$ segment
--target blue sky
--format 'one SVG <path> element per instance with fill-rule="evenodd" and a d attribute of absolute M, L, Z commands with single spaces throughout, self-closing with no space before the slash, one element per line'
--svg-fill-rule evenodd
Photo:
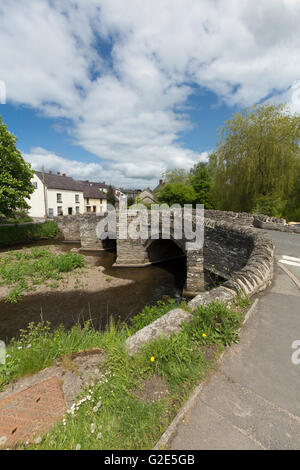
<path fill-rule="evenodd" d="M 60 119 L 47 118 L 34 109 L 28 107 L 7 103 L 0 106 L 0 114 L 3 120 L 8 126 L 9 130 L 17 136 L 18 140 L 18 147 L 23 153 L 28 154 L 32 148 L 42 147 L 66 158 L 73 160 L 91 162 L 99 162 L 99 158 L 76 144 L 74 146 L 74 140 L 65 129 L 70 124 L 68 120 Z M 179 135 L 179 142 L 185 147 L 200 153 L 207 151 L 210 152 L 216 145 L 217 132 L 219 127 L 237 111 L 240 110 L 238 106 L 229 107 L 224 104 L 219 103 L 217 95 L 204 89 L 195 88 L 194 95 L 187 100 L 187 111 L 192 128 Z"/>
<path fill-rule="evenodd" d="M 28 0 L 24 2 L 11 0 L 0 5 L 0 81 L 6 85 L 6 104 L 0 104 L 0 116 L 18 138 L 18 146 L 33 168 L 64 172 L 76 178 L 106 181 L 121 187 L 154 187 L 164 171 L 175 167 L 188 169 L 196 162 L 205 160 L 216 144 L 217 129 L 238 110 L 267 99 L 272 102 L 287 102 L 293 111 L 300 111 L 300 37 L 299 33 L 300 5 L 299 0 L 226 0 L 142 0 L 73 0 Z"/>

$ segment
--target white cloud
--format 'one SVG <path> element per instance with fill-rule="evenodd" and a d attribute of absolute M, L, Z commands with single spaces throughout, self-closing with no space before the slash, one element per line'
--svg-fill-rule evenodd
<path fill-rule="evenodd" d="M 177 143 L 179 135 L 191 126 L 185 107 L 186 100 L 193 92 L 191 85 L 195 84 L 214 92 L 228 105 L 251 105 L 277 92 L 273 100 L 286 99 L 295 107 L 293 84 L 300 79 L 300 38 L 299 33 L 300 5 L 299 0 L 226 0 L 142 0 L 73 0 L 28 0 L 24 2 L 11 0 L 0 5 L 0 78 L 7 84 L 7 100 L 31 106 L 51 117 L 65 117 L 72 122 L 68 129 L 75 143 L 103 160 L 97 167 L 115 182 L 139 185 L 144 181 L 155 181 L 166 168 L 177 167 L 187 168 L 204 156 Z M 72 161 L 72 169 L 92 175 L 93 164 L 76 164 Z M 34 151 L 30 157 L 35 163 L 44 154 Z M 52 160 L 59 167 L 61 157 L 53 156 Z"/>
<path fill-rule="evenodd" d="M 42 166 L 48 173 L 50 169 L 53 173 L 57 172 L 64 173 L 78 180 L 103 181 L 116 185 L 118 187 L 130 187 L 134 181 L 135 186 L 142 189 L 146 186 L 154 187 L 158 184 L 157 175 L 161 175 L 165 168 L 162 164 L 157 174 L 157 165 L 151 162 L 145 163 L 142 168 L 132 163 L 114 163 L 107 168 L 98 163 L 90 163 L 74 160 L 67 159 L 41 147 L 31 148 L 30 154 L 23 154 L 24 159 L 29 162 L 34 170 L 41 170 Z M 204 152 L 199 155 L 199 160 L 203 161 L 207 160 L 208 153 Z M 191 163 L 188 168 L 193 164 Z"/>

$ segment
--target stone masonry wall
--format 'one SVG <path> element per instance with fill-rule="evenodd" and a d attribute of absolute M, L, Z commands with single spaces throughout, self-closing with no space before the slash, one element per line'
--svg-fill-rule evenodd
<path fill-rule="evenodd" d="M 231 251 L 231 256 L 238 259 L 239 253 L 244 253 L 244 257 L 243 261 L 239 261 L 241 268 L 233 272 L 230 277 L 222 286 L 197 295 L 189 302 L 189 307 L 193 310 L 199 306 L 208 304 L 215 300 L 227 303 L 233 302 L 239 292 L 250 296 L 264 289 L 270 284 L 273 274 L 274 252 L 274 245 L 272 241 L 263 234 L 259 234 L 255 230 L 248 226 L 238 225 L 234 222 L 220 222 L 216 220 L 205 219 L 205 229 L 211 240 L 222 242 L 224 243 L 224 250 L 223 255 L 227 256 L 225 252 L 226 246 L 233 247 L 236 243 L 239 248 L 239 252 Z M 163 336 L 168 336 L 180 331 L 183 322 L 189 322 L 193 317 L 181 309 L 174 309 L 154 322 L 137 332 L 126 340 L 126 348 L 129 354 L 135 354 L 146 343 Z M 222 253 L 219 251 L 215 256 L 216 266 L 223 267 Z M 237 269 L 239 265 L 237 261 L 231 263 Z M 213 249 L 207 256 L 212 260 Z M 205 251 L 204 253 L 204 263 L 205 261 Z M 169 328 L 171 323 L 172 329 Z M 173 321 L 176 317 L 177 321 Z"/>
<path fill-rule="evenodd" d="M 238 213 L 230 211 L 205 210 L 205 217 L 210 219 L 228 222 L 233 222 L 243 225 L 259 227 L 259 223 L 266 223 L 271 225 L 273 229 L 277 229 L 279 227 L 283 227 L 287 225 L 285 219 L 266 216 L 267 215 L 246 213 L 244 212 Z"/>
<path fill-rule="evenodd" d="M 67 216 L 59 216 L 54 218 L 54 222 L 56 223 L 58 227 L 63 240 L 68 241 L 80 241 L 80 219 L 78 215 L 69 215 Z"/>

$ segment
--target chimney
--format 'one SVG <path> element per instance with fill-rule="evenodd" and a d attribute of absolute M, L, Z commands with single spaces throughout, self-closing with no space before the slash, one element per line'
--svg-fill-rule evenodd
<path fill-rule="evenodd" d="M 63 173 L 62 176 L 66 176 L 66 173 Z"/>
<path fill-rule="evenodd" d="M 86 183 L 89 183 L 89 180 L 86 180 Z"/>
<path fill-rule="evenodd" d="M 57 172 L 58 177 L 60 174 L 60 172 Z"/>
<path fill-rule="evenodd" d="M 49 170 L 49 174 L 52 174 L 52 172 L 53 171 Z"/>

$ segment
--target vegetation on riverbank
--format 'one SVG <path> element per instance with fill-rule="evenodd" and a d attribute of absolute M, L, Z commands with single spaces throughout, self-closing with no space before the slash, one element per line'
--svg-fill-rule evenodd
<path fill-rule="evenodd" d="M 180 333 L 174 335 L 169 339 L 163 338 L 145 346 L 137 355 L 130 356 L 126 353 L 125 346 L 126 338 L 136 331 L 137 326 L 150 323 L 159 311 L 161 315 L 175 306 L 171 302 L 163 306 L 161 302 L 156 306 L 144 309 L 136 318 L 130 326 L 111 321 L 105 332 L 100 334 L 91 328 L 88 322 L 82 328 L 78 325 L 67 331 L 62 327 L 51 330 L 48 324 L 30 325 L 27 331 L 22 332 L 20 339 L 12 341 L 7 349 L 7 364 L 0 367 L 0 387 L 25 374 L 31 374 L 53 364 L 58 357 L 68 357 L 75 352 L 95 347 L 104 349 L 106 356 L 105 362 L 101 364 L 102 379 L 82 393 L 83 400 L 58 423 L 55 428 L 43 436 L 40 444 L 26 447 L 37 449 L 138 449 L 151 449 L 174 417 L 196 384 L 203 380 L 212 369 L 219 354 L 225 346 L 237 341 L 242 318 L 240 310 L 236 305 L 230 308 L 221 303 L 215 302 L 207 306 L 198 308 L 193 314 L 194 318 L 191 323 L 184 325 Z M 165 385 L 165 393 L 158 399 L 152 391 L 152 401 L 145 391 L 148 382 L 157 380 L 162 381 Z"/>
<path fill-rule="evenodd" d="M 22 243 L 22 244 L 27 243 L 34 241 L 54 238 L 58 232 L 58 228 L 56 224 L 52 221 L 45 221 L 47 222 L 34 224 L 18 225 L 0 226 L 0 248 L 8 247 Z"/>
<path fill-rule="evenodd" d="M 69 272 L 84 266 L 84 260 L 83 256 L 77 253 L 73 253 L 69 252 L 61 254 L 56 254 L 48 248 L 39 248 L 35 247 L 30 249 L 24 249 L 20 251 L 10 251 L 0 257 L 0 286 L 9 286 L 10 288 L 6 301 L 10 303 L 14 303 L 19 301 L 25 292 L 33 291 L 38 285 L 50 280 L 58 281 L 62 279 L 62 274 Z"/>
<path fill-rule="evenodd" d="M 300 127 L 300 114 L 292 113 L 288 107 L 282 104 L 274 105 L 263 103 L 237 113 L 229 120 L 224 123 L 219 133 L 216 149 L 209 155 L 207 163 L 199 162 L 189 171 L 177 168 L 168 171 L 162 175 L 165 184 L 156 192 L 156 197 L 159 201 L 170 205 L 177 203 L 204 204 L 206 209 L 228 210 L 238 212 L 249 212 L 285 218 L 289 221 L 300 221 L 300 213 L 299 195 L 300 187 L 300 154 L 299 149 Z"/>

